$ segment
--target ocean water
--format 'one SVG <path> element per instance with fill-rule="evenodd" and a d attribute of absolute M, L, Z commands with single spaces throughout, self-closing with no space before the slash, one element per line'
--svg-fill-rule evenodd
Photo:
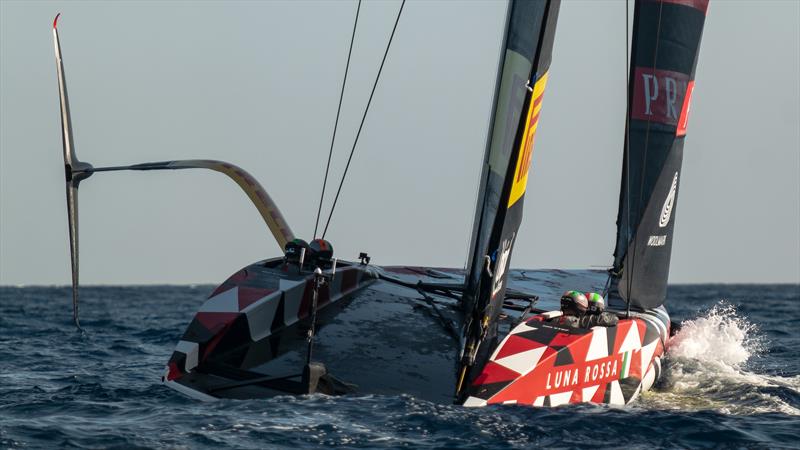
<path fill-rule="evenodd" d="M 71 322 L 71 300 L 69 287 L 0 287 L 0 448 L 84 447 L 89 448 L 314 448 L 324 446 L 351 448 L 512 448 L 549 447 L 642 448 L 665 447 L 694 448 L 799 448 L 800 440 L 800 285 L 694 285 L 669 287 L 669 309 L 674 320 L 684 325 L 676 336 L 660 383 L 631 406 L 620 408 L 585 405 L 543 409 L 514 406 L 501 406 L 473 409 L 427 402 L 410 396 L 357 396 L 333 398 L 319 395 L 205 403 L 192 400 L 159 384 L 164 365 L 191 317 L 213 287 L 135 286 L 82 288 L 81 320 L 86 332 L 77 332 Z"/>

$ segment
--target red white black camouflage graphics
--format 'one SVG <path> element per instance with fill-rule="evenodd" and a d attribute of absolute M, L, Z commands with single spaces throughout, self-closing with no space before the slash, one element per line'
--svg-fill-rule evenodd
<path fill-rule="evenodd" d="M 669 333 L 669 320 L 664 309 L 660 308 L 648 313 L 638 314 L 636 318 L 622 320 L 614 327 L 595 326 L 591 329 L 564 327 L 544 314 L 536 315 L 513 329 L 500 344 L 471 387 L 469 396 L 464 404 L 468 406 L 482 406 L 493 403 L 547 406 L 586 402 L 624 405 L 635 399 L 640 393 L 649 389 L 660 374 L 660 359 L 664 352 Z"/>
<path fill-rule="evenodd" d="M 282 258 L 258 262 L 242 269 L 220 285 L 202 305 L 187 329 L 168 363 L 164 377 L 164 382 L 190 385 L 194 392 L 190 395 L 203 397 L 214 386 L 197 383 L 196 377 L 182 378 L 194 371 L 213 374 L 218 371 L 230 378 L 248 380 L 247 373 L 296 346 L 299 334 L 290 331 L 306 331 L 311 312 L 314 287 L 313 276 L 292 271 Z M 322 312 L 373 282 L 375 277 L 365 265 L 344 263 L 334 271 L 328 270 L 330 281 L 320 289 L 317 309 Z M 186 392 L 181 386 L 171 386 Z"/>

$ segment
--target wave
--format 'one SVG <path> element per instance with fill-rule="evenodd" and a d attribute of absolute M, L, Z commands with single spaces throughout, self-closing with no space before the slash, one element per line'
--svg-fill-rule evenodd
<path fill-rule="evenodd" d="M 643 406 L 656 408 L 688 410 L 713 410 L 727 414 L 751 414 L 777 412 L 793 415 L 800 415 L 800 376 L 787 377 L 758 373 L 759 358 L 767 351 L 769 342 L 756 325 L 738 313 L 737 309 L 723 300 L 695 318 L 682 322 L 680 330 L 671 340 L 666 362 L 664 375 L 654 391 L 643 397 Z"/>

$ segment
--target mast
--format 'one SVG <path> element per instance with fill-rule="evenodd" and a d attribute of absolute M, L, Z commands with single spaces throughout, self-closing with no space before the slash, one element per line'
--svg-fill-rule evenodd
<path fill-rule="evenodd" d="M 507 275 L 516 235 L 522 219 L 523 204 L 543 93 L 547 82 L 560 0 L 512 0 L 509 5 L 494 99 L 494 104 L 483 164 L 470 248 L 462 307 L 466 317 L 456 391 L 457 400 L 461 399 L 466 383 L 481 369 L 495 343 L 497 317 L 501 310 L 505 292 Z"/>
<path fill-rule="evenodd" d="M 700 43 L 709 0 L 637 0 L 635 5 L 631 55 L 624 157 L 617 224 L 617 239 L 610 279 L 610 300 L 621 299 L 632 309 L 645 309 L 657 307 L 665 301 L 683 151 Z"/>

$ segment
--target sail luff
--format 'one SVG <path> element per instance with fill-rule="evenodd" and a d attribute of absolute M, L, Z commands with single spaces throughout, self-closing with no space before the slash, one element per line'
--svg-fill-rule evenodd
<path fill-rule="evenodd" d="M 507 6 L 502 38 L 499 53 L 496 79 L 493 94 L 491 113 L 488 123 L 488 131 L 485 144 L 486 149 L 481 167 L 481 174 L 477 191 L 475 211 L 466 268 L 468 272 L 465 282 L 467 293 L 475 288 L 473 277 L 469 275 L 478 257 L 478 244 L 479 234 L 482 228 L 482 215 L 486 194 L 485 188 L 490 168 L 489 161 L 492 137 L 492 132 L 496 119 L 496 111 L 500 95 L 500 89 L 505 58 L 505 50 L 507 43 L 507 33 L 513 4 L 509 2 Z M 470 311 L 473 305 L 474 298 L 463 298 L 462 307 L 464 311 Z"/>
<path fill-rule="evenodd" d="M 612 299 L 621 299 L 635 309 L 645 309 L 659 306 L 665 301 L 684 142 L 700 42 L 708 4 L 708 0 L 638 0 L 635 7 L 626 125 L 626 141 L 617 224 L 617 235 L 610 293 Z"/>
<path fill-rule="evenodd" d="M 485 158 L 473 234 L 470 263 L 465 282 L 466 288 L 462 303 L 467 316 L 457 390 L 457 397 L 463 394 L 464 381 L 470 381 L 473 366 L 481 368 L 493 345 L 496 334 L 496 323 L 504 299 L 508 270 L 515 240 L 522 218 L 524 197 L 543 92 L 547 81 L 559 4 L 558 0 L 540 0 L 536 1 L 514 1 L 510 3 L 502 68 L 498 75 L 495 107 Z"/>
<path fill-rule="evenodd" d="M 630 238 L 630 218 L 627 214 L 627 202 L 631 199 L 626 194 L 629 190 L 629 182 L 628 173 L 629 169 L 630 135 L 630 100 L 633 96 L 633 84 L 629 81 L 633 79 L 635 66 L 628 61 L 633 61 L 633 57 L 636 53 L 637 47 L 637 43 L 636 39 L 631 38 L 631 53 L 626 59 L 626 64 L 628 64 L 627 93 L 625 119 L 625 125 L 623 141 L 623 161 L 620 188 L 618 212 L 616 224 L 617 226 L 617 236 L 614 254 L 613 273 L 619 273 L 627 244 Z M 632 32 L 631 36 L 634 37 L 638 35 L 639 22 L 639 10 L 640 6 L 639 2 L 635 2 L 634 7 Z"/>
<path fill-rule="evenodd" d="M 545 24 L 545 13 L 550 2 L 545 0 L 531 2 L 509 1 L 503 52 L 498 72 L 492 118 L 487 141 L 477 202 L 466 280 L 467 292 L 475 292 L 481 275 L 485 270 L 485 258 L 492 231 L 499 232 L 502 216 L 505 211 L 501 197 L 507 195 L 503 191 L 507 177 L 508 166 L 516 160 L 517 136 L 521 130 L 527 103 L 526 82 L 531 85 L 532 71 L 540 36 Z M 464 303 L 466 311 L 472 309 L 474 302 L 467 298 Z"/>

